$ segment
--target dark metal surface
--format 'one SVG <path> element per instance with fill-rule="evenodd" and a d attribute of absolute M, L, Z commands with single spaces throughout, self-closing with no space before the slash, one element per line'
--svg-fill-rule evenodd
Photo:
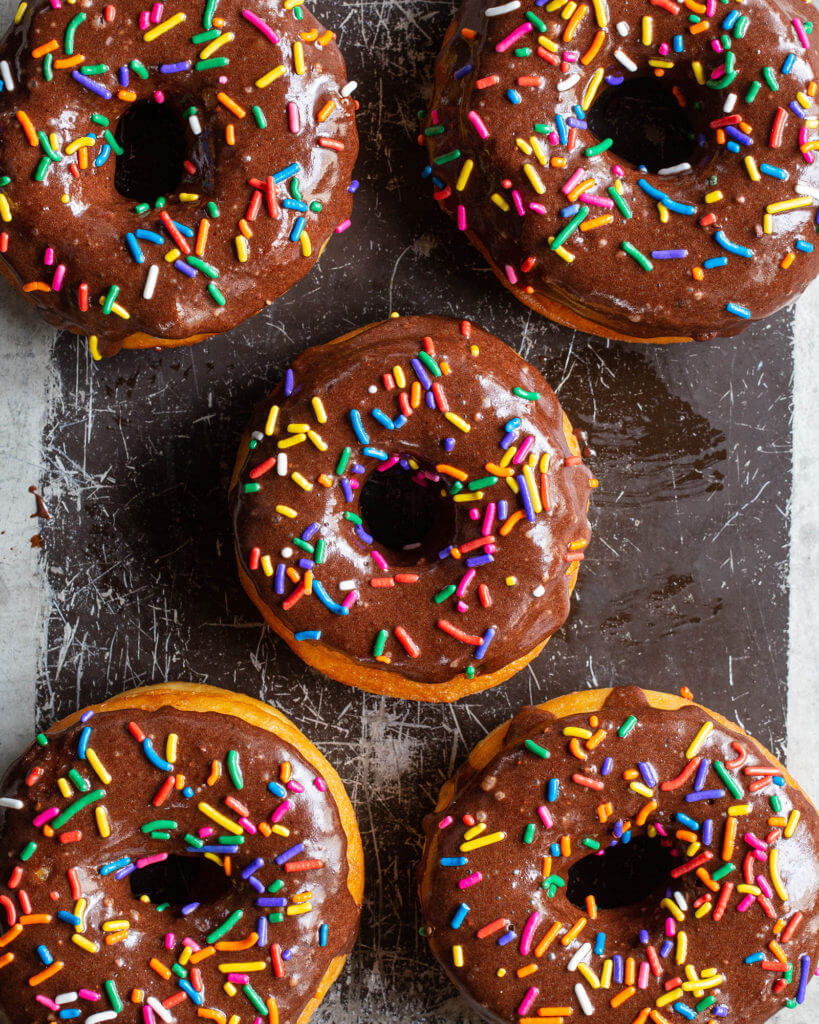
<path fill-rule="evenodd" d="M 316 6 L 338 30 L 352 77 L 360 81 L 362 149 L 354 227 L 331 243 L 317 270 L 271 309 L 229 335 L 188 350 L 123 355 L 94 365 L 80 342 L 65 337 L 55 353 L 58 383 L 45 438 L 50 471 L 42 487 L 54 518 L 41 529 L 53 604 L 38 703 L 41 723 L 132 685 L 176 678 L 208 681 L 262 696 L 292 717 L 338 766 L 356 805 L 368 855 L 368 895 L 359 950 L 316 1020 L 454 1022 L 467 1015 L 418 939 L 414 876 L 419 824 L 440 784 L 478 738 L 522 705 L 574 689 L 620 682 L 673 689 L 687 683 L 701 701 L 725 712 L 781 754 L 784 738 L 787 626 L 786 556 L 790 475 L 790 314 L 729 342 L 666 349 L 608 344 L 557 328 L 516 305 L 437 209 L 416 177 L 424 163 L 413 139 L 422 86 L 451 11 L 443 5 L 383 3 Z M 546 373 L 576 426 L 588 430 L 599 487 L 592 506 L 594 538 L 581 574 L 572 617 L 532 666 L 502 686 L 453 707 L 420 706 L 365 696 L 305 670 L 287 648 L 263 628 L 235 578 L 225 494 L 236 445 L 247 414 L 303 346 L 323 342 L 393 310 L 469 316 L 505 339 Z"/>

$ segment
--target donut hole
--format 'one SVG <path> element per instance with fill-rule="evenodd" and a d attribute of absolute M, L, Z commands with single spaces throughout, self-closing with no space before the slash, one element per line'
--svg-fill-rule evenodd
<path fill-rule="evenodd" d="M 136 899 L 146 895 L 153 904 L 165 904 L 178 908 L 193 903 L 213 903 L 230 892 L 231 884 L 223 869 L 213 861 L 200 856 L 189 856 L 178 854 L 169 854 L 165 860 L 134 870 L 129 876 L 131 891 Z"/>
<path fill-rule="evenodd" d="M 389 550 L 392 561 L 407 565 L 437 559 L 437 552 L 453 542 L 455 535 L 455 507 L 450 497 L 442 490 L 441 485 L 428 479 L 422 471 L 413 470 L 400 462 L 383 471 L 374 470 L 366 479 L 361 489 L 359 507 L 365 529 L 379 545 Z"/>
<path fill-rule="evenodd" d="M 694 163 L 698 146 L 697 135 L 685 107 L 681 106 L 673 91 L 673 84 L 657 78 L 636 77 L 627 79 L 602 91 L 586 115 L 590 131 L 601 141 L 611 138 L 613 141 L 607 155 L 627 162 L 636 167 L 644 167 L 651 173 L 686 163 Z"/>
<path fill-rule="evenodd" d="M 151 203 L 177 189 L 185 173 L 184 162 L 187 154 L 186 125 L 179 111 L 169 102 L 158 103 L 153 100 L 143 100 L 133 104 L 121 117 L 116 128 L 115 137 L 123 152 L 117 155 L 114 182 L 116 190 L 126 199 Z"/>
<path fill-rule="evenodd" d="M 579 860 L 569 869 L 566 890 L 566 899 L 581 910 L 586 911 L 586 898 L 590 895 L 594 896 L 598 909 L 605 910 L 636 905 L 668 887 L 670 870 L 679 862 L 674 859 L 670 846 L 664 845 L 660 837 L 640 835 L 627 844 L 620 843 L 609 847 L 602 853 L 591 854 Z"/>

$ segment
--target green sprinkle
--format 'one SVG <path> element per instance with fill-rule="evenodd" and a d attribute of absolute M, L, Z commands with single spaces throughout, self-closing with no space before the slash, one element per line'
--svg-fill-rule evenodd
<path fill-rule="evenodd" d="M 621 242 L 621 249 L 625 252 L 646 271 L 653 271 L 653 264 L 649 259 L 629 241 L 625 240 Z"/>
<path fill-rule="evenodd" d="M 53 62 L 54 60 L 53 53 L 47 53 L 44 58 L 43 65 L 43 74 L 44 78 L 47 82 L 51 82 L 54 76 L 53 69 Z"/>
<path fill-rule="evenodd" d="M 450 487 L 448 493 L 453 496 L 461 492 L 464 488 L 464 484 L 460 481 L 456 479 Z"/>
<path fill-rule="evenodd" d="M 473 665 L 469 665 L 465 670 L 465 675 L 470 679 L 474 678 L 476 674 L 476 670 Z"/>
<path fill-rule="evenodd" d="M 106 127 L 110 125 L 109 119 L 103 115 L 95 112 L 91 116 L 91 121 L 101 126 Z"/>
<path fill-rule="evenodd" d="M 207 939 L 207 943 L 213 943 L 219 940 L 226 934 L 240 921 L 243 916 L 243 910 L 237 909 L 218 927 L 208 934 Z"/>
<path fill-rule="evenodd" d="M 151 208 L 149 203 L 144 203 L 137 204 L 134 209 L 135 213 L 140 214 L 140 215 L 149 212 Z"/>
<path fill-rule="evenodd" d="M 697 1012 L 698 1013 L 702 1012 L 716 1003 L 716 997 L 710 995 L 707 996 L 694 1006 Z"/>
<path fill-rule="evenodd" d="M 23 849 L 19 855 L 19 859 L 24 862 L 28 861 L 37 849 L 37 843 L 31 840 Z"/>
<path fill-rule="evenodd" d="M 209 293 L 218 306 L 224 307 L 226 304 L 226 299 L 215 284 L 216 283 L 210 282 L 207 287 Z"/>
<path fill-rule="evenodd" d="M 170 840 L 172 834 L 169 832 L 159 830 L 151 833 L 151 838 L 161 840 Z"/>
<path fill-rule="evenodd" d="M 323 208 L 322 203 L 314 199 L 309 205 L 310 211 L 314 213 L 319 213 Z"/>
<path fill-rule="evenodd" d="M 295 20 L 300 21 L 303 19 L 304 15 L 302 10 L 300 7 L 296 7 L 293 11 L 293 15 Z"/>
<path fill-rule="evenodd" d="M 456 592 L 457 587 L 453 584 L 451 584 L 442 589 L 433 598 L 435 604 L 441 604 Z"/>
<path fill-rule="evenodd" d="M 562 246 L 567 239 L 574 233 L 589 213 L 589 207 L 586 205 L 581 205 L 578 211 L 560 231 L 553 239 L 550 245 L 552 251 Z"/>
<path fill-rule="evenodd" d="M 757 81 L 753 81 L 749 86 L 745 96 L 745 102 L 749 104 L 753 103 L 761 88 L 761 83 Z"/>
<path fill-rule="evenodd" d="M 585 148 L 585 157 L 593 157 L 609 149 L 613 144 L 613 138 L 608 138 L 592 146 Z"/>
<path fill-rule="evenodd" d="M 82 12 L 74 17 L 68 24 L 65 32 L 64 43 L 64 51 L 67 56 L 72 56 L 74 53 L 74 47 L 75 35 L 79 25 L 85 21 L 87 17 L 86 13 Z"/>
<path fill-rule="evenodd" d="M 277 879 L 268 887 L 267 891 L 273 894 L 277 893 L 282 889 L 284 885 L 284 881 L 281 879 Z"/>
<path fill-rule="evenodd" d="M 106 315 L 110 314 L 114 303 L 120 291 L 120 287 L 117 285 L 111 285 L 105 298 L 102 309 L 103 313 Z"/>
<path fill-rule="evenodd" d="M 253 482 L 247 483 L 243 486 L 243 493 L 256 493 L 260 491 L 261 485 L 257 482 Z"/>
<path fill-rule="evenodd" d="M 613 185 L 607 189 L 609 195 L 617 207 L 622 216 L 627 220 L 632 218 L 633 214 L 629 207 L 621 195 Z"/>
<path fill-rule="evenodd" d="M 106 791 L 100 788 L 92 791 L 79 798 L 63 810 L 61 814 L 50 822 L 51 827 L 55 830 L 61 828 L 72 816 L 91 804 L 105 797 Z"/>
<path fill-rule="evenodd" d="M 438 166 L 451 162 L 460 158 L 462 153 L 459 149 L 455 149 L 438 157 L 434 158 L 433 163 Z"/>
<path fill-rule="evenodd" d="M 210 30 L 213 25 L 213 18 L 216 8 L 218 0 L 207 0 L 207 1 L 203 15 L 203 26 L 206 30 Z"/>
<path fill-rule="evenodd" d="M 734 27 L 734 39 L 743 39 L 746 33 L 749 25 L 749 19 L 744 15 L 739 18 Z"/>
<path fill-rule="evenodd" d="M 44 747 L 48 745 L 48 738 L 44 733 L 40 732 L 35 737 L 36 741 L 39 746 Z"/>
<path fill-rule="evenodd" d="M 435 125 L 425 128 L 424 135 L 428 137 L 437 136 L 441 135 L 445 133 L 446 129 L 445 125 Z"/>
<path fill-rule="evenodd" d="M 532 844 L 535 834 L 535 825 L 532 823 L 528 823 L 524 831 L 523 838 L 523 842 L 526 844 Z"/>
<path fill-rule="evenodd" d="M 326 550 L 326 541 L 320 537 L 316 543 L 315 549 L 314 560 L 316 564 L 323 564 L 325 560 Z"/>
<path fill-rule="evenodd" d="M 77 770 L 72 768 L 67 774 L 69 778 L 75 786 L 80 792 L 85 793 L 91 789 L 90 784 Z"/>
<path fill-rule="evenodd" d="M 175 963 L 171 968 L 172 972 L 178 977 L 184 979 L 188 977 L 188 973 L 182 965 Z"/>
<path fill-rule="evenodd" d="M 352 522 L 357 525 L 363 525 L 363 519 L 356 514 L 351 512 L 345 511 L 343 515 L 345 519 Z"/>
<path fill-rule="evenodd" d="M 713 880 L 718 882 L 729 874 L 735 869 L 735 865 L 730 863 L 724 865 L 711 873 L 711 876 Z"/>
<path fill-rule="evenodd" d="M 713 765 L 716 772 L 722 780 L 732 796 L 736 799 L 742 799 L 745 794 L 734 778 L 729 774 L 722 761 L 716 760 Z"/>
<path fill-rule="evenodd" d="M 618 730 L 618 735 L 621 739 L 627 737 L 639 720 L 634 715 L 630 715 L 623 723 Z"/>
<path fill-rule="evenodd" d="M 778 795 L 774 794 L 769 798 L 770 805 L 773 811 L 778 814 L 782 808 L 782 804 L 780 799 Z"/>
<path fill-rule="evenodd" d="M 418 354 L 419 359 L 435 377 L 442 377 L 442 372 L 436 361 L 425 351 L 421 350 Z"/>
<path fill-rule="evenodd" d="M 219 276 L 219 271 L 210 264 L 193 255 L 188 257 L 187 258 L 187 262 L 192 266 L 199 270 L 208 277 L 212 279 L 217 279 Z"/>
<path fill-rule="evenodd" d="M 194 45 L 199 46 L 216 38 L 221 34 L 220 29 L 214 28 L 209 30 L 198 33 L 191 37 L 191 41 Z"/>
<path fill-rule="evenodd" d="M 345 446 L 340 455 L 335 472 L 339 475 L 343 474 L 347 467 L 352 453 L 350 446 Z M 345 518 L 350 518 L 350 514 L 345 513 Z M 363 521 L 357 516 L 359 523 Z"/>
<path fill-rule="evenodd" d="M 105 991 L 112 1008 L 116 1013 L 120 1013 L 123 1009 L 123 1005 L 118 993 L 115 982 L 110 979 L 103 982 L 103 987 Z"/>
<path fill-rule="evenodd" d="M 525 58 L 530 57 L 532 53 L 532 49 L 529 47 L 519 47 L 513 51 L 515 56 L 521 58 Z"/>
<path fill-rule="evenodd" d="M 245 842 L 245 837 L 240 835 L 239 836 L 233 835 L 225 835 L 217 837 L 217 843 L 224 845 L 241 845 Z"/>
<path fill-rule="evenodd" d="M 178 822 L 168 819 L 159 819 L 143 824 L 140 830 L 144 833 L 151 833 L 158 829 L 160 830 L 175 829 L 178 827 Z"/>
<path fill-rule="evenodd" d="M 194 847 L 198 849 L 205 845 L 204 841 L 196 837 L 189 833 L 188 833 L 183 836 L 185 842 L 189 845 Z"/>
<path fill-rule="evenodd" d="M 229 64 L 229 59 L 223 56 L 219 56 L 206 59 L 195 62 L 195 70 L 208 70 L 223 67 Z"/>
<path fill-rule="evenodd" d="M 138 59 L 130 60 L 130 67 L 138 77 L 143 80 L 147 80 L 149 76 L 149 72 L 145 67 Z"/>
<path fill-rule="evenodd" d="M 531 401 L 536 401 L 540 400 L 541 396 L 540 392 L 526 390 L 517 386 L 512 389 L 512 393 L 517 397 Z"/>
<path fill-rule="evenodd" d="M 531 752 L 542 759 L 546 759 L 550 757 L 550 752 L 545 748 L 541 746 L 531 739 L 527 739 L 523 745 Z"/>
<path fill-rule="evenodd" d="M 4 188 L 11 183 L 11 178 L 8 176 L 2 176 L 0 179 L 0 188 Z"/>
<path fill-rule="evenodd" d="M 257 105 L 253 105 L 251 110 L 258 128 L 263 129 L 267 127 L 267 121 L 262 109 Z"/>
<path fill-rule="evenodd" d="M 165 196 L 161 196 L 157 198 L 154 204 L 154 209 L 160 210 L 164 208 L 167 201 Z"/>
<path fill-rule="evenodd" d="M 162 903 L 158 904 L 154 907 L 159 913 L 167 909 L 171 904 L 167 902 Z"/>
<path fill-rule="evenodd" d="M 303 550 L 313 556 L 315 549 L 313 545 L 305 541 L 299 537 L 293 537 L 292 542 L 295 546 Z"/>
<path fill-rule="evenodd" d="M 468 491 L 473 492 L 477 491 L 485 487 L 490 487 L 494 485 L 498 482 L 499 478 L 495 476 L 490 475 L 468 483 L 467 488 Z"/>
<path fill-rule="evenodd" d="M 121 155 L 124 153 L 124 149 L 119 144 L 110 130 L 105 130 L 103 134 L 106 141 L 116 155 Z"/>
<path fill-rule="evenodd" d="M 547 32 L 547 24 L 542 20 L 533 12 L 527 12 L 525 19 L 532 23 L 539 32 Z"/>
<path fill-rule="evenodd" d="M 52 147 L 48 138 L 43 131 L 38 131 L 37 135 L 42 148 L 50 160 L 56 163 L 60 162 L 62 158 Z"/>
<path fill-rule="evenodd" d="M 249 983 L 242 985 L 242 990 L 250 1002 L 259 1014 L 267 1016 L 268 1008 Z"/>
<path fill-rule="evenodd" d="M 284 922 L 284 915 L 278 912 L 276 913 L 272 913 L 268 915 L 268 921 L 272 924 L 276 924 Z"/>
<path fill-rule="evenodd" d="M 217 205 L 214 201 L 209 201 L 206 208 L 208 213 L 210 217 L 215 218 L 219 218 L 220 214 L 219 209 Z"/>
<path fill-rule="evenodd" d="M 383 655 L 387 639 L 389 634 L 387 630 L 381 629 L 378 633 L 375 639 L 372 652 L 374 657 L 378 658 Z"/>
<path fill-rule="evenodd" d="M 105 64 L 97 64 L 95 65 L 84 65 L 80 67 L 81 73 L 90 76 L 106 73 L 109 69 L 109 66 Z"/>
<path fill-rule="evenodd" d="M 542 123 L 536 123 L 534 126 L 535 133 L 547 135 L 551 133 L 552 129 L 549 125 Z"/>
<path fill-rule="evenodd" d="M 590 849 L 595 850 L 599 850 L 601 845 L 599 842 L 591 838 L 587 837 L 582 840 L 582 845 Z"/>
<path fill-rule="evenodd" d="M 298 178 L 294 176 L 294 177 L 290 179 L 289 186 L 292 197 L 298 201 L 302 201 L 303 199 Z"/>
<path fill-rule="evenodd" d="M 767 66 L 763 68 L 762 73 L 765 82 L 772 91 L 778 91 L 779 87 L 772 67 Z"/>
<path fill-rule="evenodd" d="M 243 778 L 239 758 L 239 754 L 235 749 L 230 749 L 227 755 L 227 769 L 232 783 L 235 789 L 239 790 L 243 790 Z"/>

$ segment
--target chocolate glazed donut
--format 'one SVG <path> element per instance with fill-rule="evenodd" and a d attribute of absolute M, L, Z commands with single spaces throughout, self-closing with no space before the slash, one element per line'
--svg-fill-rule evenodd
<path fill-rule="evenodd" d="M 7 771 L 1 787 L 0 908 L 6 927 L 0 937 L 0 1007 L 11 1024 L 80 1019 L 90 1024 L 118 1021 L 141 1024 L 262 1018 L 270 1024 L 305 1024 L 339 973 L 355 939 L 363 888 L 362 849 L 353 811 L 337 773 L 286 717 L 260 701 L 209 686 L 169 683 L 124 693 L 52 727 Z"/>
<path fill-rule="evenodd" d="M 424 132 L 436 198 L 487 259 L 499 279 L 520 301 L 558 322 L 599 335 L 634 341 L 679 341 L 737 334 L 750 321 L 765 318 L 797 297 L 819 271 L 815 221 L 819 196 L 815 48 L 803 6 L 784 0 L 754 0 L 738 5 L 710 0 L 513 0 L 494 4 L 464 0 L 437 60 L 431 110 Z"/>
<path fill-rule="evenodd" d="M 443 786 L 434 814 L 425 821 L 426 843 L 420 873 L 420 896 L 431 948 L 454 982 L 488 1021 L 518 1023 L 592 1018 L 611 1024 L 667 1024 L 678 1020 L 733 1024 L 762 1024 L 782 1007 L 802 1004 L 819 952 L 819 816 L 804 791 L 764 747 L 721 716 L 687 699 L 632 687 L 574 693 L 522 711 L 479 743 L 457 775 Z"/>
<path fill-rule="evenodd" d="M 571 592 L 591 533 L 586 514 L 592 480 L 566 416 L 541 375 L 498 339 L 469 323 L 438 317 L 401 317 L 377 324 L 299 356 L 285 380 L 256 411 L 240 447 L 230 492 L 240 581 L 265 618 L 303 660 L 336 679 L 375 692 L 419 700 L 449 701 L 503 681 L 534 657 L 567 617 Z"/>
<path fill-rule="evenodd" d="M 229 329 L 279 297 L 312 267 L 331 234 L 346 224 L 351 210 L 350 175 L 357 153 L 354 102 L 335 39 L 301 5 L 225 0 L 183 0 L 164 10 L 161 4 L 23 2 L 0 48 L 0 75 L 5 86 L 0 97 L 0 270 L 55 325 L 89 337 L 95 358 L 121 348 L 192 343 Z"/>

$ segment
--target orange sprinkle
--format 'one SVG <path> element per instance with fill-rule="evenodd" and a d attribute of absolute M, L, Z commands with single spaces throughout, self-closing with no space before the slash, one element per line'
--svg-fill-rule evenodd
<path fill-rule="evenodd" d="M 499 529 L 500 535 L 504 536 L 508 535 L 520 520 L 525 517 L 525 512 L 518 510 L 506 519 Z"/>
<path fill-rule="evenodd" d="M 137 99 L 137 95 L 133 90 L 122 89 L 118 91 L 117 95 L 119 99 L 125 102 L 133 102 Z"/>
<path fill-rule="evenodd" d="M 221 761 L 213 760 L 211 766 L 211 771 L 206 783 L 209 786 L 213 786 L 218 781 L 222 773 Z"/>
<path fill-rule="evenodd" d="M 206 248 L 208 238 L 210 222 L 207 218 L 202 218 L 199 224 L 195 245 L 195 254 L 199 257 L 203 256 Z"/>
<path fill-rule="evenodd" d="M 246 117 L 246 111 L 228 95 L 222 91 L 217 94 L 217 100 L 239 119 Z"/>
<path fill-rule="evenodd" d="M 37 146 L 39 142 L 35 129 L 28 115 L 22 110 L 18 110 L 16 116 L 30 145 Z"/>
<path fill-rule="evenodd" d="M 47 283 L 40 281 L 34 281 L 24 284 L 22 290 L 25 292 L 31 292 L 38 291 L 47 292 L 51 291 L 50 287 Z"/>
<path fill-rule="evenodd" d="M 229 123 L 226 127 L 225 132 L 226 143 L 231 146 L 235 145 L 236 140 L 235 127 L 233 123 Z"/>
<path fill-rule="evenodd" d="M 44 970 L 29 978 L 28 982 L 31 987 L 34 987 L 54 976 L 64 967 L 63 961 L 56 961 Z"/>
<path fill-rule="evenodd" d="M 606 35 L 605 30 L 599 29 L 596 33 L 594 38 L 591 44 L 587 50 L 582 56 L 580 60 L 584 66 L 588 65 L 594 59 L 601 47 Z"/>
<path fill-rule="evenodd" d="M 335 108 L 335 102 L 332 100 L 328 100 L 320 110 L 316 116 L 319 123 L 325 122 Z"/>
<path fill-rule="evenodd" d="M 561 922 L 555 922 L 551 927 L 535 949 L 534 953 L 537 958 L 541 958 L 550 945 L 560 932 L 563 926 Z"/>
<path fill-rule="evenodd" d="M 85 63 L 85 59 L 84 55 L 73 55 L 73 56 L 56 59 L 54 62 L 55 69 L 66 69 L 75 67 Z"/>
<path fill-rule="evenodd" d="M 58 49 L 59 45 L 56 39 L 52 39 L 52 40 L 39 46 L 32 50 L 32 57 L 38 59 L 55 50 Z"/>

